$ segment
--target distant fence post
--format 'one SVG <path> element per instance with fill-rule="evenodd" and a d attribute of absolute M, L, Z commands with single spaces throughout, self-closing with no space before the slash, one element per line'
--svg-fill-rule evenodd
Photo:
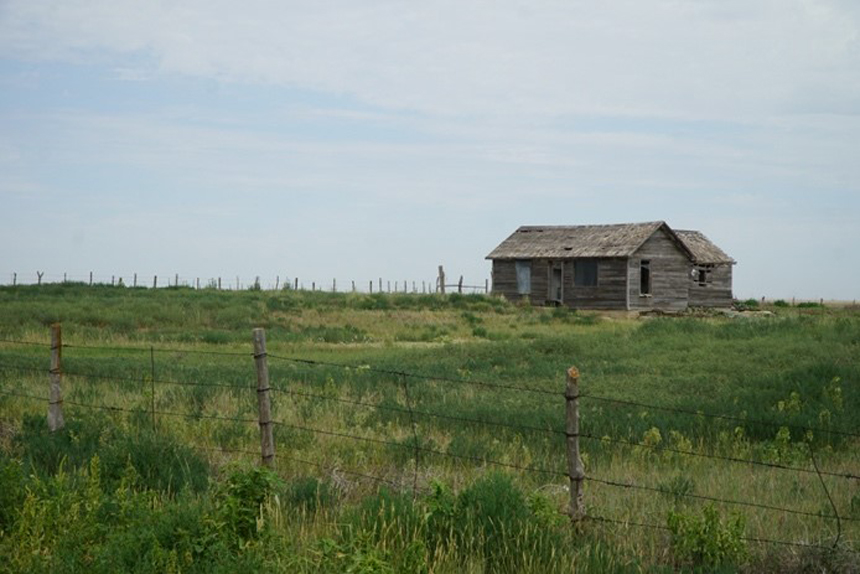
<path fill-rule="evenodd" d="M 444 270 L 442 265 L 438 265 L 438 282 L 439 292 L 444 295 L 445 293 L 445 275 Z"/>
<path fill-rule="evenodd" d="M 13 274 L 13 286 L 16 286 L 17 282 L 17 274 L 15 271 Z"/>
<path fill-rule="evenodd" d="M 568 473 L 570 481 L 570 500 L 569 513 L 571 520 L 575 523 L 582 519 L 586 513 L 583 503 L 583 483 L 585 476 L 579 449 L 579 413 L 578 408 L 579 386 L 579 373 L 575 366 L 567 370 L 565 398 L 566 402 L 566 432 L 568 464 Z"/>
<path fill-rule="evenodd" d="M 462 294 L 463 290 L 463 276 L 461 275 L 459 279 L 458 286 L 458 293 Z"/>
<path fill-rule="evenodd" d="M 253 329 L 254 353 L 257 375 L 257 390 L 259 417 L 259 423 L 261 434 L 261 455 L 263 465 L 271 468 L 274 464 L 274 445 L 269 390 L 269 381 L 266 348 L 265 331 L 260 327 Z"/>
<path fill-rule="evenodd" d="M 134 273 L 133 280 L 133 287 L 137 288 L 137 273 Z"/>
<path fill-rule="evenodd" d="M 489 279 L 485 279 L 485 293 L 488 294 L 489 294 Z"/>
<path fill-rule="evenodd" d="M 154 275 L 153 282 L 153 288 L 157 288 L 157 275 Z"/>
<path fill-rule="evenodd" d="M 371 279 L 369 282 L 369 293 L 372 294 L 373 294 L 373 282 Z"/>
<path fill-rule="evenodd" d="M 37 285 L 41 285 L 42 281 L 42 278 L 44 274 L 44 272 L 38 271 L 36 272 L 37 276 Z"/>
<path fill-rule="evenodd" d="M 91 270 L 89 273 L 89 286 L 92 286 L 93 280 L 93 273 Z"/>
<path fill-rule="evenodd" d="M 48 428 L 52 433 L 63 428 L 65 424 L 63 415 L 61 386 L 62 376 L 62 345 L 61 326 L 58 322 L 51 326 L 51 360 L 48 417 L 47 415 Z"/>

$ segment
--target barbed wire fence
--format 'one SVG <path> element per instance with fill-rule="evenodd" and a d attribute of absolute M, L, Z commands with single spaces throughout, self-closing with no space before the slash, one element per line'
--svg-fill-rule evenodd
<path fill-rule="evenodd" d="M 48 404 L 48 425 L 51 432 L 64 428 L 64 405 L 89 410 L 150 416 L 154 429 L 158 418 L 167 417 L 198 421 L 216 421 L 237 425 L 257 425 L 260 429 L 260 450 L 194 445 L 204 451 L 257 457 L 261 463 L 272 468 L 275 460 L 301 464 L 334 474 L 343 474 L 412 492 L 413 499 L 419 493 L 419 470 L 425 458 L 437 457 L 568 481 L 569 505 L 566 513 L 574 524 L 588 521 L 662 531 L 670 529 L 665 525 L 602 516 L 587 504 L 583 486 L 593 484 L 623 491 L 635 491 L 826 521 L 836 525 L 836 537 L 830 546 L 804 541 L 744 536 L 745 542 L 822 550 L 836 549 L 843 535 L 843 523 L 857 523 L 860 519 L 840 512 L 823 478 L 860 482 L 860 473 L 824 470 L 818 466 L 812 444 L 808 441 L 810 467 L 706 452 L 583 432 L 579 427 L 579 400 L 586 400 L 665 411 L 678 415 L 813 432 L 860 439 L 860 432 L 783 423 L 719 413 L 696 411 L 579 392 L 579 373 L 574 367 L 567 371 L 564 391 L 460 377 L 450 377 L 356 364 L 349 364 L 267 353 L 264 330 L 253 330 L 254 352 L 243 352 L 147 347 L 63 344 L 60 325 L 53 325 L 50 346 L 50 367 L 0 361 L 0 371 L 48 375 L 49 396 L 0 387 L 0 395 Z M 760 502 L 679 491 L 662 485 L 644 484 L 584 472 L 580 455 L 580 441 L 618 445 L 688 457 L 704 458 L 750 467 L 817 477 L 832 511 L 818 512 Z M 421 443 L 418 430 L 418 419 L 511 430 L 521 433 L 539 433 L 564 440 L 566 466 L 560 469 L 452 452 Z M 469 387 L 490 392 L 510 391 L 565 403 L 564 428 L 546 427 L 424 410 L 418 406 L 409 386 L 421 381 Z M 407 451 L 412 458 L 411 484 L 356 469 L 318 462 L 275 450 L 274 428 L 286 429 L 339 441 L 370 444 Z M 270 397 L 274 394 L 394 413 L 406 417 L 411 439 L 402 442 L 273 417 Z M 298 389 L 269 381 L 268 361 L 373 374 L 388 377 L 403 393 L 403 404 L 384 404 Z M 256 365 L 257 385 L 157 378 L 155 356 L 159 353 L 202 355 L 247 361 Z M 230 416 L 157 408 L 155 397 L 156 386 L 215 388 L 257 397 L 258 417 Z M 149 383 L 148 409 L 62 398 L 63 376 L 88 381 L 108 381 L 134 384 L 143 392 L 145 383 Z M 63 368 L 62 353 L 65 348 L 117 353 L 138 353 L 149 358 L 149 374 L 126 376 Z M 42 342 L 0 339 L 0 344 L 47 348 Z"/>
<path fill-rule="evenodd" d="M 445 283 L 444 272 L 433 279 L 416 280 L 375 278 L 367 280 L 346 279 L 335 277 L 328 279 L 302 277 L 295 275 L 254 276 L 250 278 L 237 275 L 231 276 L 204 277 L 170 273 L 148 275 L 133 273 L 106 275 L 89 273 L 50 273 L 37 271 L 28 273 L 8 272 L 0 275 L 0 284 L 14 287 L 27 285 L 70 284 L 132 288 L 174 288 L 181 287 L 199 290 L 204 289 L 227 291 L 255 290 L 276 291 L 282 290 L 377 294 L 382 293 L 417 294 L 449 293 L 486 294 L 490 293 L 490 280 L 487 278 L 469 285 L 461 274 L 457 283 Z"/>

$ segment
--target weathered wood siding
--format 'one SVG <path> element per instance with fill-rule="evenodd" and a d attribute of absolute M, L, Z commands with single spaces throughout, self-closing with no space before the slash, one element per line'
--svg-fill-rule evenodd
<path fill-rule="evenodd" d="M 529 298 L 532 305 L 545 305 L 547 302 L 549 279 L 549 262 L 545 259 L 533 259 L 531 266 L 531 293 Z"/>
<path fill-rule="evenodd" d="M 566 306 L 578 309 L 594 309 L 625 310 L 627 303 L 626 294 L 627 276 L 626 271 L 627 267 L 625 258 L 608 258 L 597 260 L 597 285 L 591 287 L 575 286 L 574 281 L 574 265 L 573 260 L 565 260 L 563 281 L 564 285 L 563 301 Z"/>
<path fill-rule="evenodd" d="M 733 302 L 732 283 L 732 264 L 714 266 L 710 273 L 710 281 L 704 286 L 700 285 L 695 277 L 691 273 L 689 291 L 689 305 L 693 307 L 731 307 Z"/>
<path fill-rule="evenodd" d="M 554 264 L 562 264 L 563 305 L 580 309 L 626 309 L 626 260 L 622 258 L 598 259 L 597 286 L 591 287 L 583 287 L 574 285 L 574 267 L 573 260 L 558 260 L 536 259 L 531 260 L 531 291 L 527 298 L 532 305 L 541 306 L 555 303 L 550 300 L 549 286 L 551 279 L 551 270 Z M 493 260 L 493 281 L 492 292 L 513 301 L 523 300 L 523 296 L 518 293 L 515 264 L 514 260 Z"/>
<path fill-rule="evenodd" d="M 548 268 L 546 260 L 535 259 L 531 261 L 531 289 L 528 295 L 519 294 L 516 272 L 516 260 L 493 260 L 493 281 L 492 292 L 496 295 L 501 295 L 512 301 L 520 301 L 526 298 L 533 305 L 545 305 L 548 291 Z"/>
<path fill-rule="evenodd" d="M 492 265 L 492 293 L 496 295 L 500 295 L 510 300 L 518 300 L 522 297 L 518 294 L 515 260 L 493 260 Z"/>
<path fill-rule="evenodd" d="M 629 258 L 627 267 L 629 307 L 632 310 L 649 310 L 680 311 L 688 307 L 690 279 L 690 263 L 688 257 L 662 228 L 656 232 Z M 640 296 L 640 263 L 643 259 L 650 261 L 651 287 L 651 296 Z"/>

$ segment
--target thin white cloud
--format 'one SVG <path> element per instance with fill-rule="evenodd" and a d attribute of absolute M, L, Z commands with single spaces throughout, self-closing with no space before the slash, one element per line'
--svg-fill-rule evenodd
<path fill-rule="evenodd" d="M 711 0 L 692 2 L 630 0 L 610 3 L 580 2 L 338 2 L 208 1 L 162 2 L 59 0 L 40 2 L 10 0 L 0 21 L 0 48 L 5 53 L 45 59 L 81 58 L 100 50 L 119 55 L 133 53 L 147 55 L 163 71 L 237 82 L 266 83 L 350 94 L 375 105 L 446 114 L 534 114 L 591 113 L 689 117 L 753 117 L 792 110 L 860 112 L 860 58 L 857 11 L 829 0 Z"/>

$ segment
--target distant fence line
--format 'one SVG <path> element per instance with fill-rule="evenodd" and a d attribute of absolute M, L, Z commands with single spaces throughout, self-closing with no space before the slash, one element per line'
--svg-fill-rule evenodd
<path fill-rule="evenodd" d="M 127 275 L 95 276 L 92 271 L 87 275 L 61 274 L 46 274 L 41 271 L 29 274 L 20 274 L 16 272 L 9 274 L 9 286 L 70 283 L 138 288 L 185 287 L 194 289 L 235 290 L 281 290 L 378 293 L 401 293 L 424 294 L 453 292 L 464 293 L 489 293 L 491 288 L 489 279 L 485 279 L 483 285 L 465 283 L 462 274 L 457 283 L 446 283 L 444 272 L 440 265 L 439 274 L 435 280 L 410 281 L 406 280 L 385 280 L 381 277 L 364 281 L 351 280 L 338 282 L 338 278 L 333 278 L 329 281 L 306 281 L 297 276 L 275 276 L 274 281 L 261 282 L 261 276 L 256 276 L 251 282 L 243 281 L 239 275 L 234 278 L 214 277 L 203 278 L 199 277 L 190 278 L 176 273 L 172 274 L 145 276 L 134 273 Z"/>
<path fill-rule="evenodd" d="M 211 419 L 237 424 L 257 424 L 260 429 L 260 450 L 200 447 L 208 451 L 253 455 L 265 466 L 273 468 L 276 454 L 273 427 L 277 426 L 340 440 L 377 444 L 411 451 L 414 459 L 413 495 L 417 489 L 418 470 L 422 456 L 435 456 L 517 470 L 521 472 L 568 479 L 569 504 L 565 513 L 574 524 L 587 520 L 620 524 L 665 531 L 665 525 L 632 522 L 598 515 L 585 504 L 584 486 L 587 482 L 626 491 L 640 491 L 837 522 L 835 548 L 841 538 L 843 522 L 860 522 L 860 518 L 841 515 L 831 497 L 822 476 L 860 482 L 860 475 L 847 472 L 831 472 L 818 468 L 812 446 L 808 443 L 810 468 L 680 449 L 581 431 L 579 423 L 581 399 L 667 410 L 679 415 L 736 421 L 738 417 L 722 413 L 695 412 L 580 392 L 578 370 L 572 366 L 566 373 L 563 392 L 518 385 L 466 378 L 438 376 L 362 365 L 353 365 L 274 355 L 267 352 L 264 329 L 253 329 L 253 351 L 246 353 L 189 349 L 71 345 L 63 343 L 60 324 L 51 326 L 50 369 L 0 363 L 0 370 L 47 373 L 48 396 L 0 388 L 0 395 L 48 403 L 48 427 L 53 433 L 65 427 L 63 405 L 120 413 L 141 414 L 141 409 L 63 399 L 63 377 L 142 383 L 139 377 L 122 377 L 78 371 L 65 372 L 62 363 L 62 349 L 92 349 L 106 351 L 140 352 L 149 357 L 152 400 L 150 406 L 153 428 L 157 417 L 178 417 L 192 420 Z M 749 500 L 738 500 L 674 490 L 661 485 L 640 484 L 603 476 L 585 475 L 580 453 L 580 439 L 718 460 L 778 471 L 816 475 L 830 503 L 831 513 L 809 511 L 766 504 Z M 418 438 L 415 423 L 416 418 L 443 420 L 465 425 L 485 425 L 532 433 L 543 433 L 565 439 L 565 446 L 560 458 L 566 459 L 566 470 L 517 464 L 485 457 L 454 453 L 422 445 Z M 489 391 L 513 391 L 541 396 L 558 402 L 563 428 L 529 426 L 510 421 L 494 421 L 421 410 L 410 400 L 409 381 L 431 381 L 454 385 L 470 385 Z M 313 425 L 290 423 L 272 416 L 271 392 L 408 414 L 415 435 L 413 441 L 401 442 L 383 438 L 363 436 Z M 273 385 L 269 375 L 268 360 L 297 363 L 314 367 L 361 371 L 392 377 L 392 383 L 402 385 L 405 399 L 403 404 L 380 404 L 288 388 L 283 385 Z M 246 418 L 156 409 L 155 385 L 205 386 L 248 390 L 248 401 L 256 395 L 258 418 Z M 253 360 L 256 368 L 256 384 L 222 384 L 197 381 L 173 381 L 155 378 L 155 353 L 185 353 L 221 356 L 238 360 Z M 400 488 L 404 486 L 386 478 L 292 457 L 289 452 L 276 455 L 280 459 L 365 478 Z M 822 549 L 830 549 L 822 545 L 796 541 L 745 537 L 750 542 Z M 797 429 L 860 438 L 860 432 L 793 425 Z M 45 343 L 15 340 L 0 340 L 1 344 L 47 347 Z M 772 421 L 746 418 L 742 422 L 777 427 L 786 426 Z"/>

